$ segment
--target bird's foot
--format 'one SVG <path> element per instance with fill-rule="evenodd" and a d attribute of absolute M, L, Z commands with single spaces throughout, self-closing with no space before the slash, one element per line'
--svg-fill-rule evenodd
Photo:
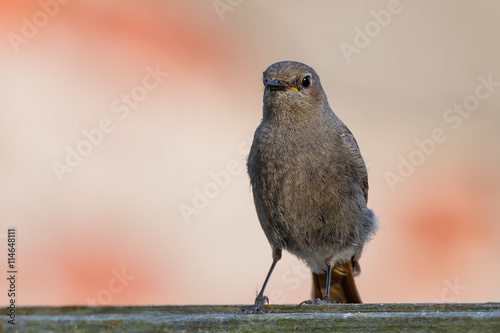
<path fill-rule="evenodd" d="M 318 298 L 313 301 L 311 300 L 307 300 L 302 302 L 298 305 L 299 307 L 304 304 L 309 305 L 323 305 L 341 303 L 337 301 L 330 302 L 330 297 L 327 295 L 322 298 Z"/>
<path fill-rule="evenodd" d="M 270 302 L 267 296 L 262 295 L 258 295 L 255 300 L 255 302 L 251 310 L 249 311 L 245 309 L 241 309 L 241 313 L 246 314 L 258 314 L 267 313 L 266 309 L 264 307 L 265 304 Z"/>

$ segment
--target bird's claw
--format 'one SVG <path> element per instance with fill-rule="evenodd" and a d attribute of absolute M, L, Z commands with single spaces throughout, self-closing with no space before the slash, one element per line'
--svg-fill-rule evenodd
<path fill-rule="evenodd" d="M 298 305 L 299 307 L 304 304 L 309 305 L 324 305 L 331 304 L 329 296 L 326 296 L 322 298 L 318 298 L 313 301 L 311 300 L 307 300 L 302 302 Z M 331 303 L 340 303 L 337 301 L 335 301 Z"/>
<path fill-rule="evenodd" d="M 304 304 L 309 305 L 313 304 L 313 301 L 311 300 L 307 300 L 302 302 L 300 303 L 299 303 L 298 307 L 299 307 Z"/>
<path fill-rule="evenodd" d="M 255 302 L 250 312 L 245 309 L 241 309 L 241 313 L 246 314 L 260 314 L 267 313 L 266 309 L 265 309 L 264 305 L 269 303 L 269 300 L 267 296 L 262 295 L 258 295 L 255 300 Z"/>

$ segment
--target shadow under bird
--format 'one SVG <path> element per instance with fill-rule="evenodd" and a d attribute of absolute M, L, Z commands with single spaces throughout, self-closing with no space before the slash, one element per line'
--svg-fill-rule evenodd
<path fill-rule="evenodd" d="M 247 164 L 257 214 L 263 230 L 272 248 L 273 261 L 261 290 L 255 300 L 251 313 L 266 313 L 264 306 L 268 299 L 263 293 L 275 266 L 281 257 L 283 249 L 303 260 L 313 272 L 313 299 L 300 304 L 326 304 L 332 301 L 346 303 L 362 303 L 353 278 L 359 271 L 359 260 L 364 244 L 372 238 L 378 227 L 377 220 L 372 210 L 367 208 L 368 190 L 367 170 L 354 136 L 331 109 L 317 73 L 310 67 L 299 62 L 283 61 L 270 65 L 264 73 L 263 79 L 265 88 L 264 93 L 263 118 L 255 133 Z"/>

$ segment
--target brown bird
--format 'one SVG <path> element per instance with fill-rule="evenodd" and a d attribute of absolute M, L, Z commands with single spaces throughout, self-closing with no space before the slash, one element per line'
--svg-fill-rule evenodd
<path fill-rule="evenodd" d="M 312 68 L 299 62 L 283 61 L 271 65 L 264 73 L 264 95 L 263 118 L 255 133 L 247 164 L 258 218 L 272 249 L 273 261 L 262 288 L 255 301 L 252 313 L 266 313 L 264 305 L 269 299 L 263 294 L 275 265 L 281 259 L 282 250 L 286 250 L 303 260 L 313 272 L 313 300 L 305 301 L 300 304 L 325 304 L 334 301 L 353 303 L 361 302 L 354 280 L 355 273 L 359 272 L 358 262 L 364 245 L 377 231 L 377 220 L 372 210 L 367 208 L 368 188 L 367 171 L 356 141 L 352 134 L 331 109 L 317 74 Z"/>

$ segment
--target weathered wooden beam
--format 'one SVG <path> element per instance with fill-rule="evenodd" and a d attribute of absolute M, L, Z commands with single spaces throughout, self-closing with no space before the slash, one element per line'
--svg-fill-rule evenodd
<path fill-rule="evenodd" d="M 17 309 L 15 325 L 8 324 L 6 320 L 2 320 L 3 327 L 0 332 L 174 332 L 232 331 L 237 332 L 327 332 L 337 331 L 348 332 L 382 332 L 421 331 L 446 332 L 500 332 L 500 303 L 467 303 L 465 304 L 336 304 L 320 306 L 270 305 L 266 307 L 271 313 L 255 315 L 241 314 L 240 309 L 250 309 L 250 305 L 218 305 L 172 306 L 78 307 L 26 307 Z"/>

